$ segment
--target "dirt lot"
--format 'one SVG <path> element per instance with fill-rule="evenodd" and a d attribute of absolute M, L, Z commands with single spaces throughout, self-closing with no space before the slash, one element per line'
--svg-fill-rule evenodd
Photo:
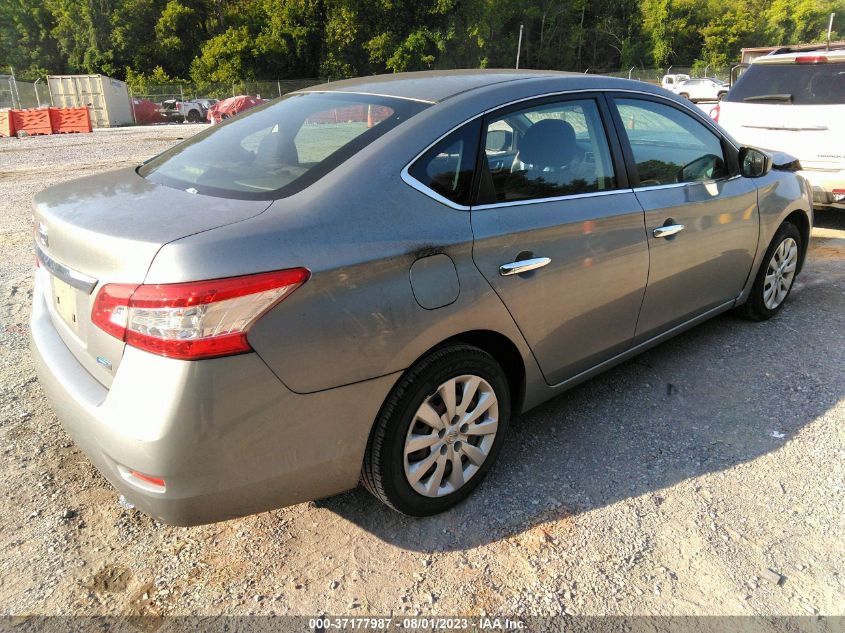
<path fill-rule="evenodd" d="M 361 491 L 227 523 L 188 529 L 167 527 L 120 505 L 116 494 L 67 438 L 41 393 L 27 349 L 27 322 L 32 289 L 30 199 L 42 186 L 140 161 L 198 130 L 197 125 L 0 141 L 0 346 L 0 614 L 315 614 L 319 613 L 376 614 L 845 614 L 845 251 L 845 214 L 820 216 L 807 265 L 782 315 L 768 323 L 752 324 L 728 315 L 713 320 L 516 419 L 496 468 L 469 501 L 449 513 L 425 520 L 406 519 L 392 512 Z"/>

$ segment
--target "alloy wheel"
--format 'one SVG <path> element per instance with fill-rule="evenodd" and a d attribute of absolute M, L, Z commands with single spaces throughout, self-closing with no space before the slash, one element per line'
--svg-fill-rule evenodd
<path fill-rule="evenodd" d="M 791 237 L 784 240 L 774 252 L 769 262 L 764 281 L 763 290 L 764 305 L 770 310 L 774 310 L 784 301 L 793 283 L 797 267 L 798 255 L 798 246 L 795 240 Z"/>

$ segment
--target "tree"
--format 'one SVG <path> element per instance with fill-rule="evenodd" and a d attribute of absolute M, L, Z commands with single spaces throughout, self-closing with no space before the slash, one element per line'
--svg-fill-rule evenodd
<path fill-rule="evenodd" d="M 14 68 L 20 78 L 32 80 L 49 72 L 63 72 L 66 63 L 51 32 L 55 26 L 53 15 L 42 0 L 3 0 L 0 4 L 0 72 L 7 73 L 10 66 Z"/>
<path fill-rule="evenodd" d="M 662 0 L 0 0 L 0 63 L 14 66 L 21 76 L 34 78 L 49 72 L 100 72 L 117 77 L 189 77 L 196 82 L 230 82 L 243 80 L 347 76 L 435 68 L 514 67 L 520 25 L 524 25 L 521 67 L 601 72 L 647 66 L 723 65 L 738 59 L 740 47 L 819 41 L 824 37 L 829 13 L 836 10 L 845 23 L 845 0 Z"/>

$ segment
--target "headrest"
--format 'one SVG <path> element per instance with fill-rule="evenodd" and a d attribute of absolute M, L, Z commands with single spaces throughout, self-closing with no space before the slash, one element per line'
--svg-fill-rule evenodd
<path fill-rule="evenodd" d="M 294 141 L 278 132 L 273 132 L 264 136 L 260 142 L 256 152 L 256 160 L 258 164 L 275 165 L 279 164 L 292 165 L 298 165 L 298 153 Z"/>
<path fill-rule="evenodd" d="M 576 139 L 574 129 L 570 123 L 559 119 L 544 119 L 533 124 L 527 131 L 519 143 L 519 158 L 522 163 L 531 165 L 535 168 L 558 168 L 569 164 L 576 152 Z"/>

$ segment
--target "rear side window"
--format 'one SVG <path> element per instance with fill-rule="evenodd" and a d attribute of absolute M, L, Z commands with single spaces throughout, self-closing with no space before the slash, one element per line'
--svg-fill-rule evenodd
<path fill-rule="evenodd" d="M 548 103 L 510 111 L 503 115 L 495 115 L 488 119 L 485 138 L 486 171 L 480 186 L 479 203 L 510 202 L 548 198 L 596 192 L 615 188 L 616 182 L 607 141 L 596 102 L 592 98 Z"/>
<path fill-rule="evenodd" d="M 845 104 L 845 63 L 793 64 L 773 64 L 757 63 L 748 67 L 726 97 L 725 101 L 752 103 L 782 103 L 798 105 L 822 105 Z"/>
<path fill-rule="evenodd" d="M 706 126 L 692 117 L 668 105 L 640 99 L 614 99 L 632 151 L 641 186 L 650 186 L 712 180 L 727 177 L 727 171 L 720 139 Z"/>
<path fill-rule="evenodd" d="M 294 194 L 314 182 L 394 127 L 426 107 L 419 102 L 366 95 L 352 95 L 337 92 L 294 94 L 249 111 L 197 135 L 149 161 L 139 169 L 139 174 L 161 184 L 214 196 L 250 199 L 275 199 Z"/>
<path fill-rule="evenodd" d="M 480 131 L 480 121 L 477 120 L 469 123 L 445 137 L 426 152 L 409 168 L 409 174 L 422 184 L 441 196 L 457 204 L 469 206 Z"/>

